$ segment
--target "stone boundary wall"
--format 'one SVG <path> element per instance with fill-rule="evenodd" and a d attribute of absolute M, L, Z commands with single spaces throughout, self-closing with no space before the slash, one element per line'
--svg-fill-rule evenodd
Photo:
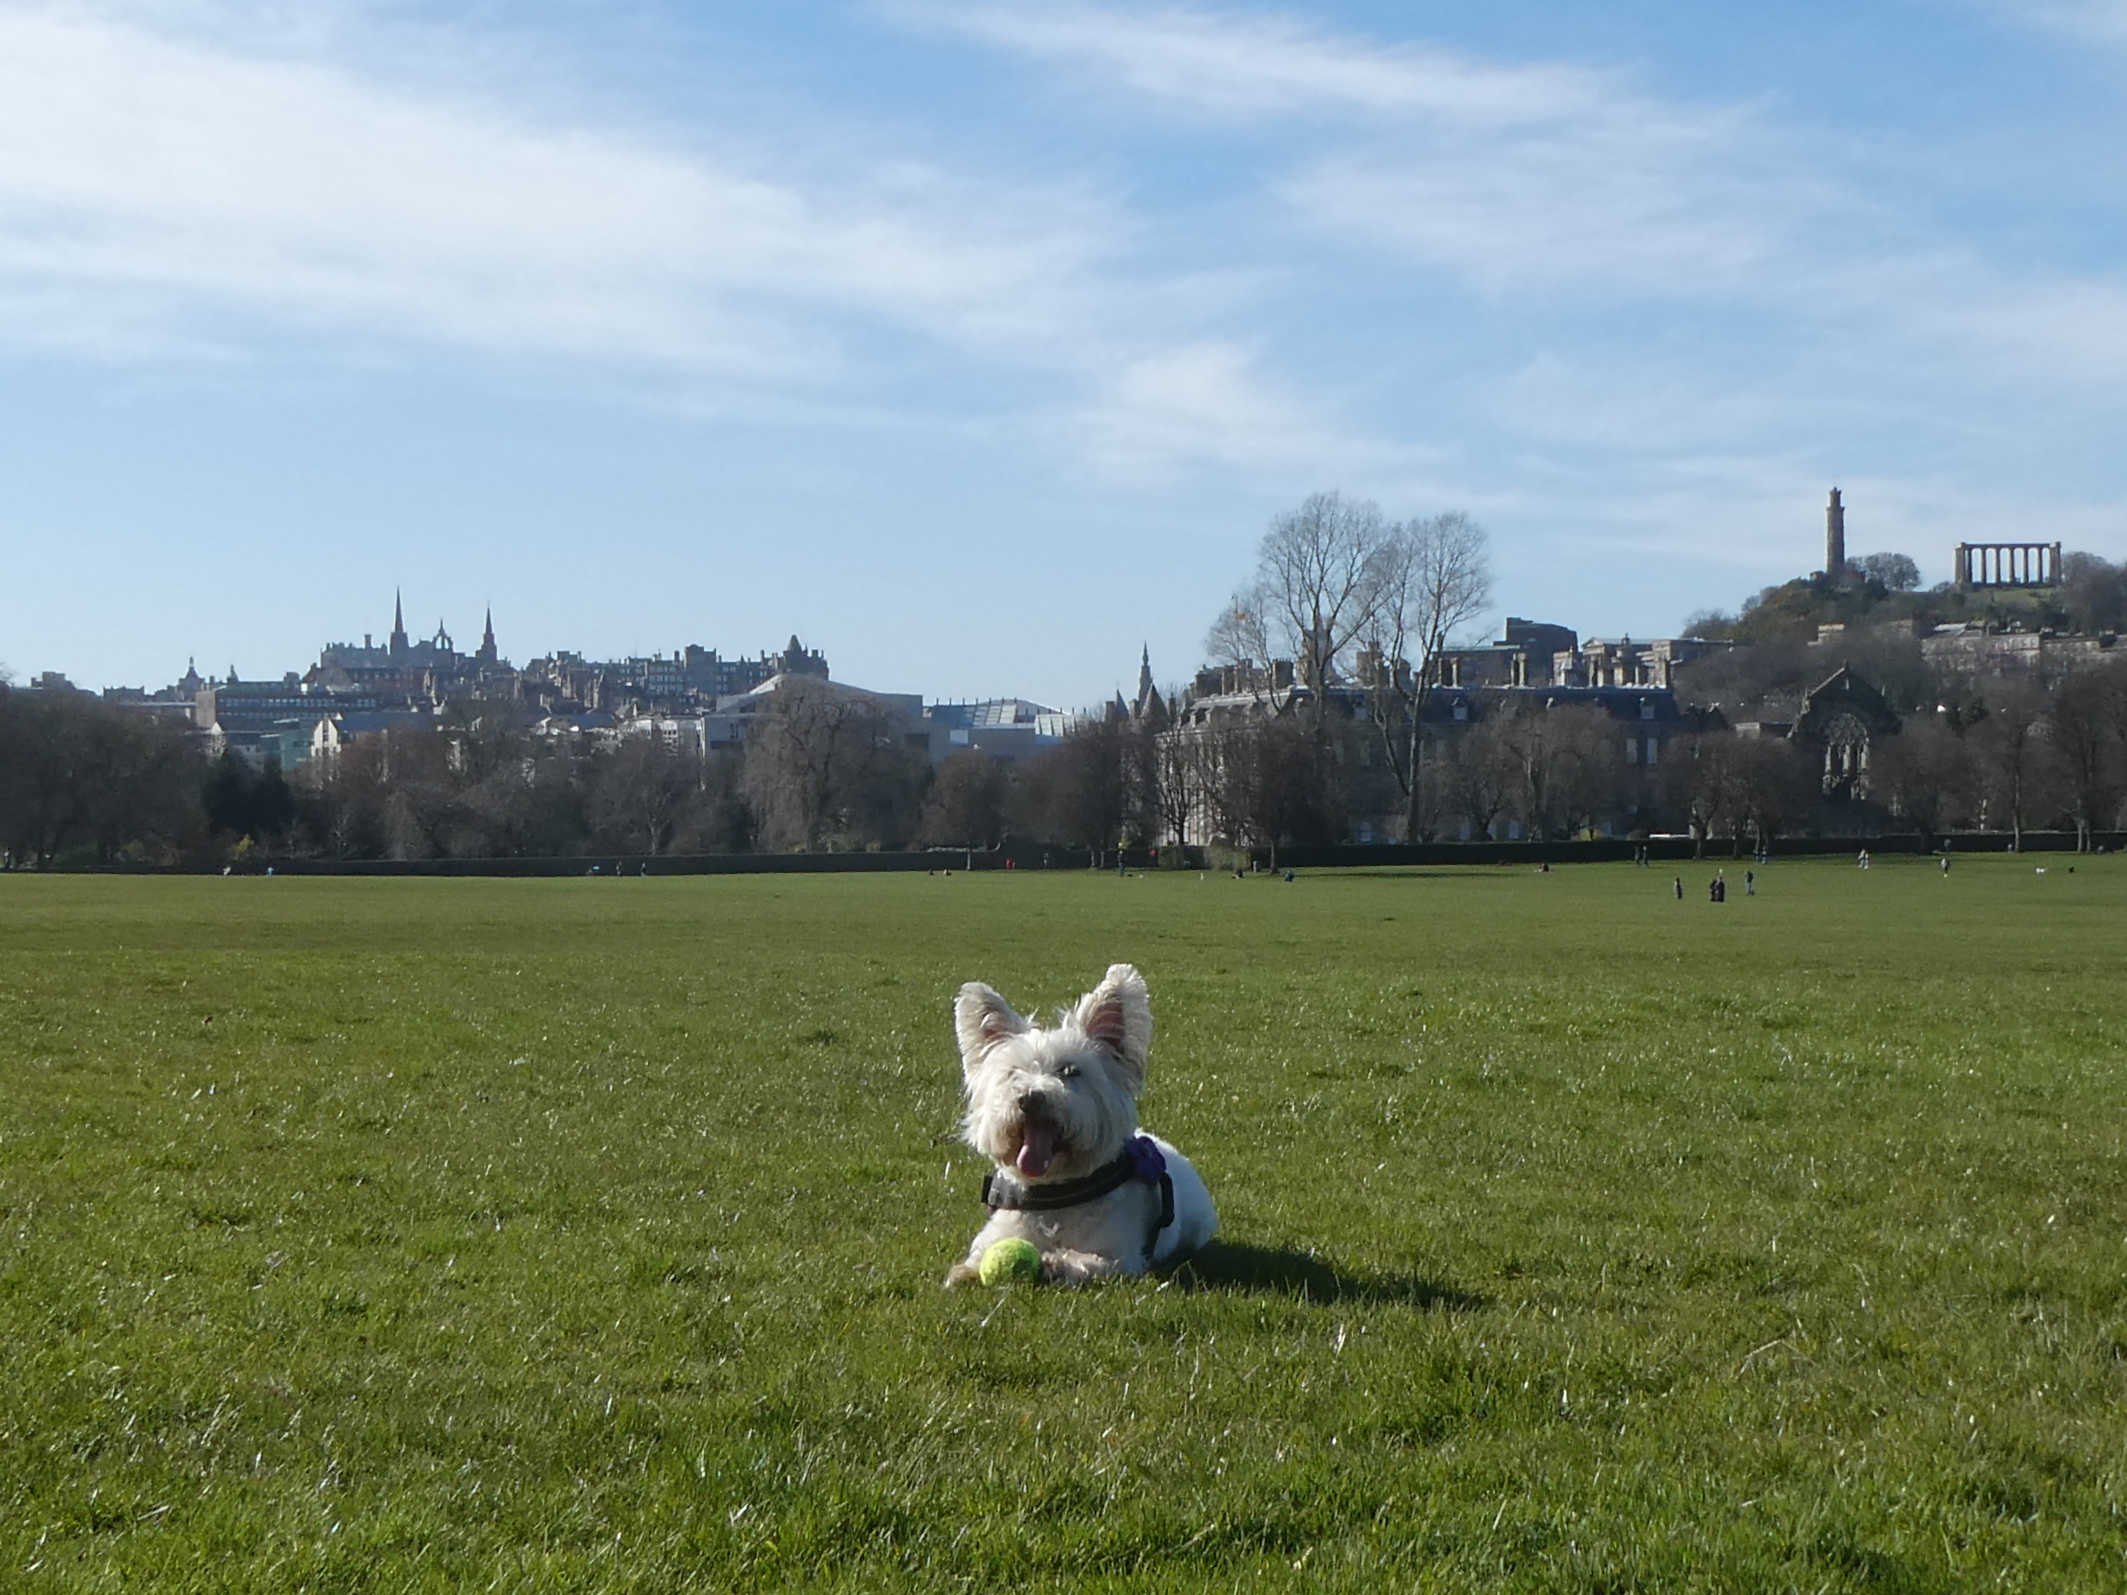
<path fill-rule="evenodd" d="M 916 852 L 881 852 L 398 860 L 350 860 L 253 856 L 239 873 L 302 876 L 418 877 L 622 877 L 734 874 L 801 874 L 1089 869 L 1092 860 L 1085 850 L 1010 846 L 1000 851 L 953 849 Z M 1644 844 L 1654 865 L 1696 861 L 1714 865 L 1750 854 L 1732 852 L 1727 839 L 1710 842 L 1698 853 L 1689 838 L 1658 837 L 1641 844 L 1626 840 L 1377 844 L 1279 849 L 1278 868 L 1319 869 L 1407 866 L 1495 866 L 1626 861 Z M 1774 858 L 1852 856 L 1864 847 L 1882 856 L 1927 852 L 1911 833 L 1873 838 L 1795 838 L 1775 841 Z M 1948 839 L 1952 853 L 1986 854 L 2011 851 L 2009 833 L 1955 833 Z M 2077 841 L 2073 832 L 2024 832 L 2021 852 L 2073 853 Z M 1161 849 L 1167 868 L 1209 868 L 1203 848 Z M 54 873 L 155 874 L 188 872 L 121 865 L 57 867 Z M 1132 872 L 1160 868 L 1149 850 L 1131 849 L 1124 862 Z M 2112 852 L 2127 847 L 2127 832 L 2098 832 L 2092 845 Z M 1257 852 L 1257 867 L 1267 867 L 1268 854 Z"/>
<path fill-rule="evenodd" d="M 254 858 L 241 867 L 244 874 L 259 874 L 271 866 L 278 874 L 399 877 L 620 877 L 732 874 L 794 874 L 928 872 L 1005 869 L 1007 857 L 1015 869 L 1086 869 L 1089 857 L 1082 851 L 1050 849 L 1031 856 L 967 850 L 895 852 L 681 855 L 662 856 L 606 855 L 575 857 L 399 860 L 362 860 Z"/>
<path fill-rule="evenodd" d="M 1726 837 L 1706 842 L 1701 852 L 1689 837 L 1657 837 L 1641 843 L 1620 839 L 1585 841 L 1350 845 L 1333 847 L 1280 849 L 1277 859 L 1281 868 L 1326 868 L 1394 865 L 1564 863 L 1630 860 L 1643 845 L 1652 863 L 1700 861 L 1711 864 L 1751 856 L 1747 845 L 1738 853 Z M 1941 849 L 1924 847 L 1918 835 L 1909 833 L 1876 837 L 1804 837 L 1775 839 L 1771 858 L 1854 856 L 1864 848 L 1877 855 L 1930 854 Z M 2011 852 L 2011 834 L 2005 833 L 1952 833 L 1948 838 L 1950 852 L 1979 854 Z M 2021 852 L 2075 852 L 2076 833 L 2024 831 Z M 2127 844 L 2127 832 L 2093 832 L 2092 846 L 2116 851 Z"/>

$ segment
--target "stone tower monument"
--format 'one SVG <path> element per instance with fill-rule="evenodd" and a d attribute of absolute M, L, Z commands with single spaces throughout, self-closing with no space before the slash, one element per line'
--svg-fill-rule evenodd
<path fill-rule="evenodd" d="M 1844 579 L 1847 563 L 1843 504 L 1840 489 L 1836 486 L 1831 489 L 1826 514 L 1826 551 L 1825 576 L 1835 585 Z"/>

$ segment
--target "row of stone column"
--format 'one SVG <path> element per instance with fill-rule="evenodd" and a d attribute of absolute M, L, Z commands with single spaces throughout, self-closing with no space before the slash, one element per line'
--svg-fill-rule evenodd
<path fill-rule="evenodd" d="M 1987 586 L 2056 586 L 2060 578 L 2062 544 L 1957 545 L 1955 552 L 1955 580 L 1958 587 Z"/>

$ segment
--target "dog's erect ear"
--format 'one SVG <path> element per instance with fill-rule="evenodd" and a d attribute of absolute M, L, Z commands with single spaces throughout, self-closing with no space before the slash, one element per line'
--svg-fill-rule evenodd
<path fill-rule="evenodd" d="M 1026 1032 L 1031 1027 L 995 990 L 980 982 L 968 982 L 960 989 L 954 1004 L 955 1026 L 965 1072 L 971 1076 L 989 1048 L 1002 1038 Z"/>
<path fill-rule="evenodd" d="M 1142 1086 L 1152 1035 L 1153 1024 L 1146 982 L 1133 965 L 1119 964 L 1111 966 L 1099 985 L 1080 999 L 1074 1014 L 1075 1022 L 1093 1039 L 1106 1045 L 1116 1058 L 1133 1090 Z"/>

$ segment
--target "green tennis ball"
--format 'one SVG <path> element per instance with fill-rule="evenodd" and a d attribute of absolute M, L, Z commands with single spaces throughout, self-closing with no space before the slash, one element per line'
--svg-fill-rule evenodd
<path fill-rule="evenodd" d="M 985 1249 L 978 1268 L 979 1279 L 983 1285 L 999 1285 L 1017 1281 L 1038 1282 L 1042 1276 L 1042 1266 L 1039 1252 L 1033 1244 L 1024 1239 L 1009 1238 L 995 1242 Z"/>

